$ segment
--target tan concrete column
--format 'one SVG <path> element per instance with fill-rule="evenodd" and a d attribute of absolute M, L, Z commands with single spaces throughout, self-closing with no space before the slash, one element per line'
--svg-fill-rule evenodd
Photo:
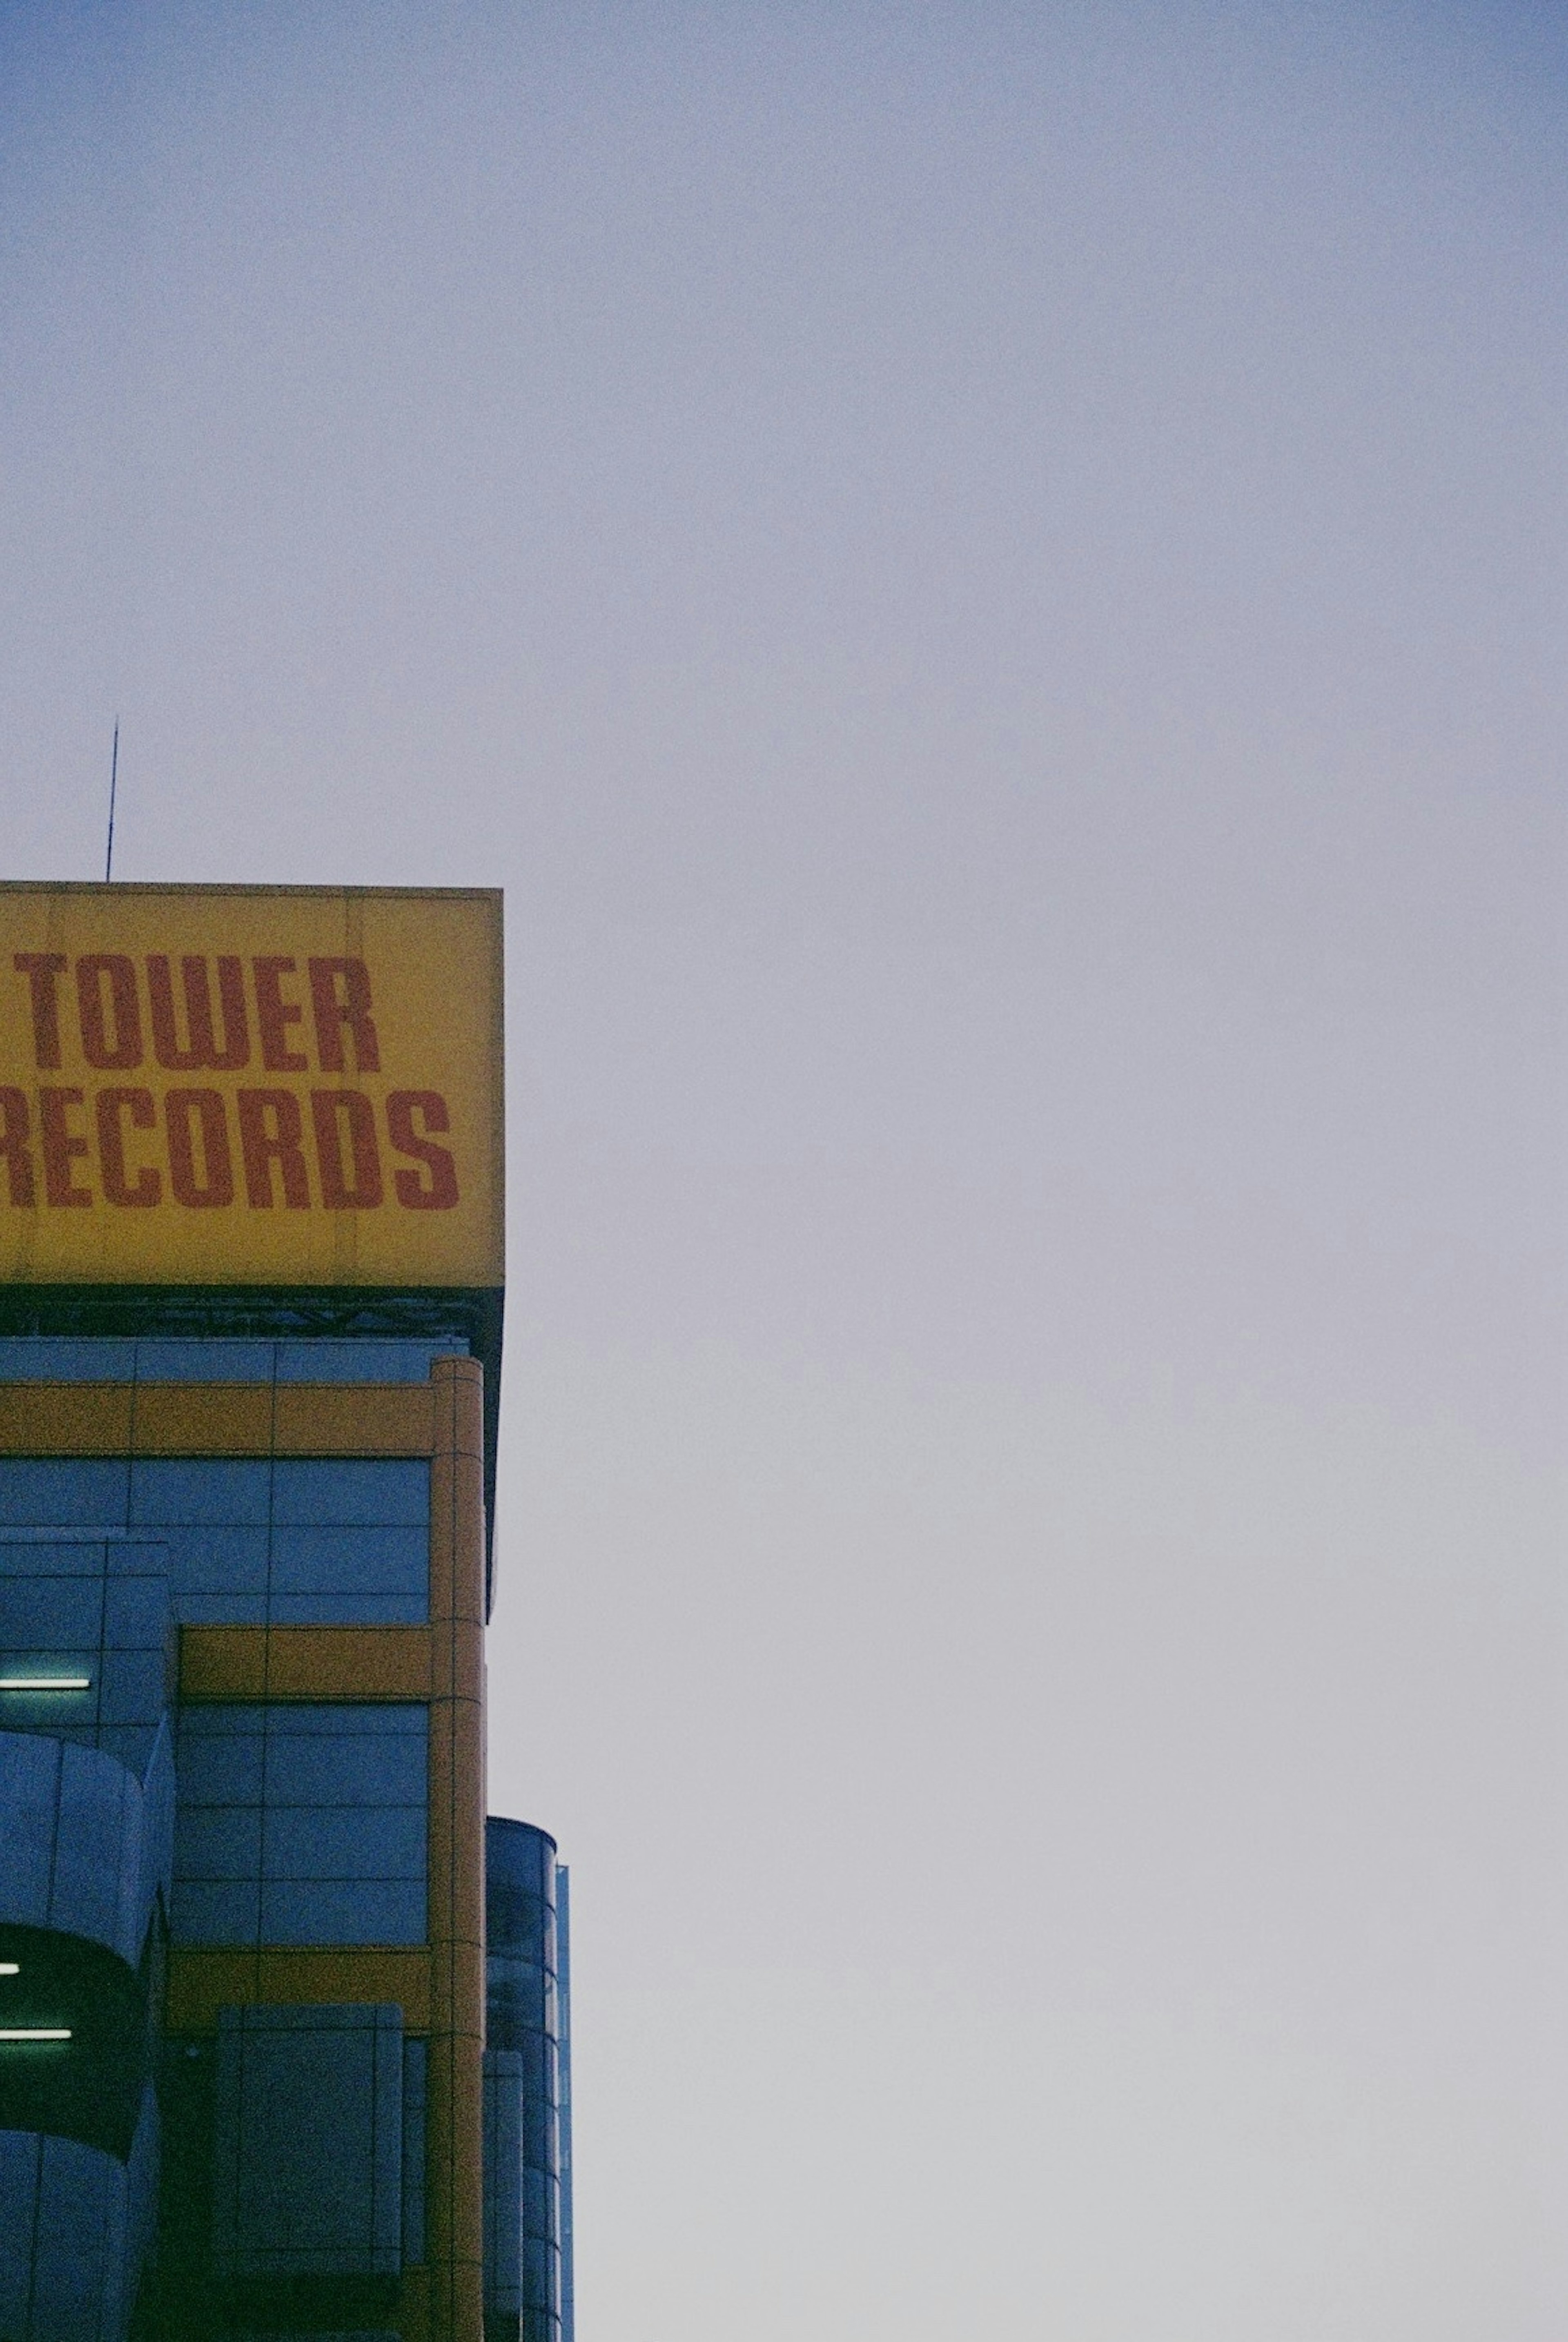
<path fill-rule="evenodd" d="M 484 1554 L 482 1369 L 476 1361 L 445 1357 L 432 1365 L 434 1428 L 431 1466 L 431 1646 L 429 1920 L 432 1981 L 428 2118 L 428 2245 L 431 2342 L 483 2342 L 482 2157 L 482 2065 L 484 2011 L 484 1824 L 485 1807 L 483 1647 Z"/>

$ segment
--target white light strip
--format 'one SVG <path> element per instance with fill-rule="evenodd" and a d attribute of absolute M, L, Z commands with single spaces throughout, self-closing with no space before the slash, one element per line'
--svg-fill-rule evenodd
<path fill-rule="evenodd" d="M 91 1678 L 87 1676 L 52 1677 L 39 1676 L 0 1676 L 0 1691 L 81 1691 L 91 1687 Z"/>
<path fill-rule="evenodd" d="M 20 1973 L 19 1963 L 0 1961 L 0 1977 L 14 1977 Z"/>
<path fill-rule="evenodd" d="M 0 2043 L 56 2042 L 68 2041 L 72 2038 L 71 2030 L 65 2028 L 0 2028 Z"/>

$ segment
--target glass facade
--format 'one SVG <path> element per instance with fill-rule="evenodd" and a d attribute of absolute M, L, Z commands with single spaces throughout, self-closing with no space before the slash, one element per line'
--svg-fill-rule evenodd
<path fill-rule="evenodd" d="M 36 1336 L 0 1338 L 0 1382 L 299 1383 L 398 1384 L 424 1383 L 434 1357 L 467 1354 L 467 1341 L 456 1336 L 432 1340 L 396 1338 L 271 1340 L 234 1337 L 195 1338 Z"/>
<path fill-rule="evenodd" d="M 166 1548 L 156 1538 L 97 1538 L 58 1531 L 30 1536 L 0 1529 L 0 1729 L 37 1732 L 107 1750 L 139 1775 L 145 1767 L 173 1691 L 175 1648 L 171 1625 Z"/>
<path fill-rule="evenodd" d="M 486 2342 L 562 2342 L 564 2300 L 562 2175 L 564 2153 L 561 2055 L 561 1969 L 557 1919 L 556 1844 L 546 1833 L 526 1824 L 494 1817 L 486 1823 L 486 2053 L 491 2070 L 491 2141 L 485 2178 L 491 2262 L 486 2301 Z"/>
<path fill-rule="evenodd" d="M 0 1529 L 64 1527 L 156 1537 L 167 1552 L 173 1609 L 178 1624 L 379 1625 L 423 1622 L 428 1616 L 429 1466 L 421 1459 L 39 1458 L 0 1456 Z"/>
<path fill-rule="evenodd" d="M 115 1453 L 60 1452 L 53 1405 L 34 1415 L 52 1438 L 0 1453 L 0 2027 L 28 2039 L 0 2042 L 0 2126 L 15 2151 L 0 2161 L 0 2203 L 12 2236 L 49 2234 L 49 2251 L 0 2257 L 0 2334 L 15 2342 L 129 2342 L 132 2335 L 196 2337 L 297 2323 L 317 2295 L 335 2323 L 391 2325 L 404 2267 L 419 2268 L 429 2247 L 426 2158 L 444 2116 L 432 2098 L 427 2037 L 367 1988 L 404 1973 L 365 1962 L 424 1956 L 432 1940 L 432 1703 L 424 1696 L 375 1696 L 352 1680 L 357 1658 L 374 1671 L 384 1630 L 432 1632 L 431 1454 L 334 1453 L 325 1404 L 321 1453 L 302 1452 L 297 1406 L 290 1453 L 224 1453 L 194 1415 L 204 1453 L 144 1452 L 120 1434 Z M 275 1340 L 30 1336 L 0 1340 L 0 1395 L 73 1394 L 204 1384 L 213 1397 L 261 1386 L 382 1392 L 429 1385 L 433 1366 L 466 1349 L 459 1340 Z M 272 1649 L 268 1629 L 302 1636 L 327 1629 L 348 1696 L 180 1696 L 181 1633 L 218 1636 L 217 1652 Z M 200 1973 L 177 1963 L 236 1955 L 335 1960 L 301 2001 L 218 2003 L 195 2020 L 158 2021 L 177 1972 L 186 2001 Z M 258 2077 L 235 2097 L 235 2059 Z"/>
<path fill-rule="evenodd" d="M 176 1746 L 177 1806 L 171 1941 L 189 1945 L 412 1945 L 425 1941 L 427 1860 L 427 1708 L 415 1704 L 197 1703 L 182 1707 Z"/>
<path fill-rule="evenodd" d="M 569 1867 L 559 1863 L 556 1873 L 557 2005 L 559 2034 L 558 2057 L 560 2188 L 561 2342 L 574 2342 L 574 2274 L 571 1979 L 571 1900 Z"/>

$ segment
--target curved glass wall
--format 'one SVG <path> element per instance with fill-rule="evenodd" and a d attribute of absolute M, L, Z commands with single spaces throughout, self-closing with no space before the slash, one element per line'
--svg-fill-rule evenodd
<path fill-rule="evenodd" d="M 562 2292 L 560 2013 L 556 1851 L 554 1838 L 527 1824 L 492 1817 L 486 1823 L 487 2017 L 486 2342 L 562 2342 Z"/>

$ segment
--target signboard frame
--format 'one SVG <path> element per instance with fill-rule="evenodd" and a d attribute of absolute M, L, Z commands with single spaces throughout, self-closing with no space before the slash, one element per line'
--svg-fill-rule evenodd
<path fill-rule="evenodd" d="M 0 1286 L 500 1290 L 504 1281 L 504 958 L 500 890 L 0 881 Z"/>

